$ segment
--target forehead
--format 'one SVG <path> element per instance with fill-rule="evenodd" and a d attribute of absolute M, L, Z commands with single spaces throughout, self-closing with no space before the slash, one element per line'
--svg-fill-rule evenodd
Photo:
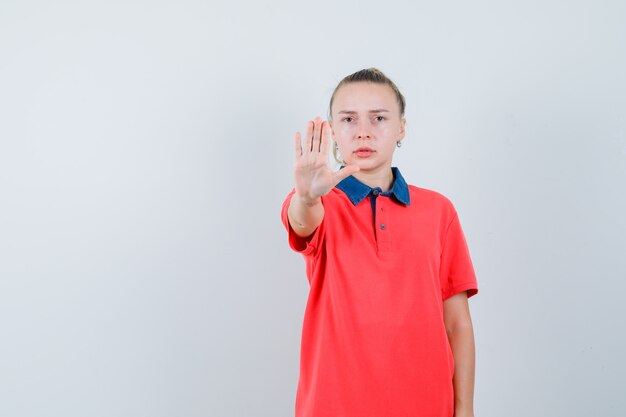
<path fill-rule="evenodd" d="M 345 84 L 339 88 L 336 93 L 333 102 L 333 113 L 341 111 L 368 111 L 374 109 L 385 109 L 391 112 L 399 112 L 399 104 L 392 88 L 388 85 L 369 82 L 356 82 Z"/>

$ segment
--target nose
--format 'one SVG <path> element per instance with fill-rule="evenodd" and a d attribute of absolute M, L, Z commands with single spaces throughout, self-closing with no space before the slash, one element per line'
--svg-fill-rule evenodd
<path fill-rule="evenodd" d="M 369 128 L 369 124 L 365 121 L 361 121 L 358 125 L 357 134 L 357 139 L 371 139 L 371 132 Z"/>

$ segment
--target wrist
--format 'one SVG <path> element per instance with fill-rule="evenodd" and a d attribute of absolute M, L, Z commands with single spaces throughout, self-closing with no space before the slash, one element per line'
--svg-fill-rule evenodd
<path fill-rule="evenodd" d="M 321 203 L 321 197 L 319 197 L 311 198 L 306 196 L 300 195 L 296 191 L 295 196 L 301 204 L 309 208 L 314 207 Z"/>

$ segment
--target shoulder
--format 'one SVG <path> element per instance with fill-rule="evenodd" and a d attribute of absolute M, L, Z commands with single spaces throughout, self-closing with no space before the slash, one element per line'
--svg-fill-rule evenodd
<path fill-rule="evenodd" d="M 415 203 L 421 206 L 426 206 L 436 208 L 440 210 L 454 214 L 456 213 L 455 207 L 450 198 L 438 191 L 408 184 L 409 194 L 410 194 L 411 204 Z"/>

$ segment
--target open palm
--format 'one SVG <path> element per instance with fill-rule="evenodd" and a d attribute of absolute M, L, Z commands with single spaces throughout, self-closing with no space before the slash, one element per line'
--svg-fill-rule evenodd
<path fill-rule="evenodd" d="M 299 131 L 295 136 L 295 159 L 294 164 L 295 186 L 296 191 L 304 200 L 314 201 L 319 197 L 325 195 L 340 181 L 358 171 L 359 167 L 355 165 L 349 165 L 335 172 L 330 169 L 328 159 L 330 146 L 331 130 L 330 124 L 318 117 L 313 121 L 308 122 L 304 145 Z"/>

